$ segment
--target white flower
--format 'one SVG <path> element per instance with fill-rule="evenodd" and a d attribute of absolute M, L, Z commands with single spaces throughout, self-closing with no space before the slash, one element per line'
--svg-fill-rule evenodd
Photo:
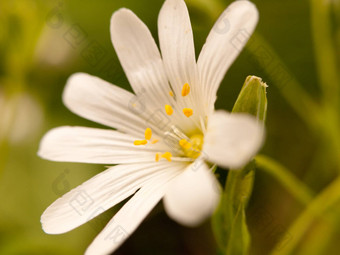
<path fill-rule="evenodd" d="M 248 162 L 262 145 L 264 133 L 263 126 L 252 117 L 245 114 L 229 114 L 224 111 L 214 111 L 214 104 L 218 87 L 226 72 L 255 28 L 258 18 L 257 8 L 249 1 L 235 1 L 224 12 L 213 28 L 196 62 L 192 30 L 186 5 L 183 0 L 166 0 L 159 15 L 158 26 L 161 55 L 155 42 L 146 26 L 130 10 L 121 9 L 113 14 L 111 21 L 111 36 L 114 47 L 130 83 L 137 96 L 116 86 L 90 75 L 81 73 L 75 74 L 68 80 L 63 97 L 65 105 L 76 114 L 104 125 L 117 129 L 117 131 L 80 127 L 60 127 L 48 132 L 41 142 L 39 156 L 50 160 L 108 164 L 114 165 L 68 193 L 53 203 L 42 215 L 41 222 L 46 233 L 57 234 L 72 230 L 132 195 L 134 195 L 119 211 L 96 238 L 87 250 L 85 254 L 107 254 L 115 250 L 138 226 L 157 203 L 163 198 L 166 211 L 171 218 L 187 226 L 195 226 L 212 214 L 219 200 L 219 185 L 211 170 L 212 163 L 228 168 L 239 168 Z"/>

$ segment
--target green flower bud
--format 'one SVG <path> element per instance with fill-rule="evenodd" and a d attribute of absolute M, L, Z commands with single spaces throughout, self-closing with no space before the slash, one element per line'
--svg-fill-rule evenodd
<path fill-rule="evenodd" d="M 241 112 L 248 113 L 255 116 L 259 120 L 264 122 L 266 117 L 267 109 L 267 101 L 266 92 L 267 84 L 263 82 L 261 78 L 254 76 L 248 76 L 234 105 L 232 112 L 234 113 Z"/>

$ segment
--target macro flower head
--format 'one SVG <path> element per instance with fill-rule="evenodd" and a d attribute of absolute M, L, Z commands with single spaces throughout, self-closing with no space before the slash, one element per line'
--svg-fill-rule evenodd
<path fill-rule="evenodd" d="M 226 72 L 237 56 L 255 27 L 258 20 L 258 13 L 256 7 L 248 1 L 243 0 L 232 3 L 223 13 L 212 29 L 196 61 L 192 29 L 187 8 L 183 0 L 166 0 L 160 12 L 158 21 L 159 49 L 147 27 L 134 13 L 126 9 L 120 9 L 113 14 L 111 21 L 111 40 L 134 93 L 128 91 L 88 74 L 76 73 L 69 78 L 63 96 L 64 103 L 73 113 L 114 129 L 104 129 L 81 127 L 60 127 L 49 131 L 41 141 L 39 155 L 43 158 L 56 161 L 98 163 L 112 166 L 58 199 L 42 214 L 41 221 L 45 233 L 58 234 L 69 231 L 83 224 L 127 198 L 132 196 L 116 214 L 88 248 L 85 254 L 110 254 L 134 231 L 157 203 L 163 198 L 165 210 L 171 218 L 186 226 L 197 226 L 214 212 L 219 200 L 220 185 L 211 170 L 217 165 L 224 168 L 237 169 L 248 163 L 261 147 L 264 137 L 264 127 L 253 117 L 246 114 L 230 114 L 225 111 L 216 111 L 214 105 L 218 88 Z M 86 197 L 91 202 L 80 208 L 75 207 L 79 199 Z M 222 31 L 219 26 L 228 22 L 228 29 Z"/>

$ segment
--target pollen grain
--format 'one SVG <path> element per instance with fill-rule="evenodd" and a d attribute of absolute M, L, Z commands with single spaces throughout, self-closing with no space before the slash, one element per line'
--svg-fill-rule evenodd
<path fill-rule="evenodd" d="M 164 152 L 166 153 L 162 154 L 162 158 L 164 158 L 168 161 L 171 162 L 171 160 L 172 154 L 169 152 Z"/>
<path fill-rule="evenodd" d="M 146 128 L 145 133 L 145 138 L 146 140 L 150 140 L 152 136 L 152 130 L 150 128 Z"/>
<path fill-rule="evenodd" d="M 190 117 L 193 113 L 193 110 L 190 108 L 185 108 L 184 107 L 183 112 L 186 117 Z"/>
<path fill-rule="evenodd" d="M 183 97 L 187 96 L 190 92 L 190 87 L 188 83 L 185 83 L 182 88 L 182 92 L 181 93 Z"/>
<path fill-rule="evenodd" d="M 157 139 L 153 139 L 151 142 L 151 144 L 155 144 L 159 142 L 159 140 Z"/>
<path fill-rule="evenodd" d="M 138 146 L 139 145 L 143 145 L 147 144 L 147 141 L 145 140 L 135 140 L 134 143 L 134 145 Z"/>
<path fill-rule="evenodd" d="M 156 153 L 155 157 L 155 161 L 158 162 L 160 159 L 160 153 Z"/>
<path fill-rule="evenodd" d="M 186 139 L 182 139 L 179 141 L 179 145 L 184 149 L 186 149 L 186 150 L 191 148 L 192 146 L 190 142 L 189 143 Z"/>
<path fill-rule="evenodd" d="M 169 105 L 165 105 L 165 110 L 167 114 L 168 115 L 172 115 L 173 114 L 173 110 L 171 106 Z"/>

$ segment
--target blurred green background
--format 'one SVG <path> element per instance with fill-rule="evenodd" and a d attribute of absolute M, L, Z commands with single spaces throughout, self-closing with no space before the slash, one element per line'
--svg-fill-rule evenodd
<path fill-rule="evenodd" d="M 127 89 L 131 90 L 110 42 L 109 23 L 112 13 L 122 7 L 131 8 L 147 25 L 157 39 L 157 15 L 164 1 L 158 0 L 103 0 L 99 1 L 61 0 L 52 1 L 34 0 L 1 0 L 0 6 L 0 254 L 8 255 L 53 254 L 82 254 L 91 241 L 114 213 L 117 208 L 112 209 L 91 222 L 63 235 L 47 235 L 41 229 L 40 216 L 46 207 L 67 191 L 103 170 L 104 166 L 48 162 L 37 157 L 39 142 L 44 133 L 51 128 L 64 125 L 98 126 L 96 124 L 74 115 L 63 106 L 61 96 L 66 79 L 74 72 L 85 72 L 95 75 Z M 228 72 L 219 90 L 216 108 L 231 110 L 246 76 L 251 74 L 262 77 L 269 86 L 268 90 L 267 141 L 261 153 L 270 156 L 283 165 L 299 180 L 306 184 L 314 194 L 319 193 L 336 178 L 340 171 L 339 129 L 339 91 L 340 33 L 340 3 L 335 1 L 255 0 L 260 13 L 260 21 L 254 36 Z M 308 205 L 300 203 L 272 174 L 258 169 L 256 173 L 254 191 L 247 211 L 248 223 L 252 239 L 251 254 L 269 254 L 273 248 L 279 250 L 297 238 L 294 233 L 289 232 L 289 226 Z M 133 235 L 115 254 L 215 254 L 216 248 L 209 221 L 195 229 L 187 229 L 169 220 L 160 204 Z M 292 254 L 339 254 L 340 222 L 340 208 L 336 205 L 322 217 L 315 217 Z M 191 0 L 187 2 L 194 32 L 196 50 L 198 54 L 216 18 L 231 1 L 215 1 Z M 323 9 L 326 4 L 329 23 L 323 23 Z"/>

